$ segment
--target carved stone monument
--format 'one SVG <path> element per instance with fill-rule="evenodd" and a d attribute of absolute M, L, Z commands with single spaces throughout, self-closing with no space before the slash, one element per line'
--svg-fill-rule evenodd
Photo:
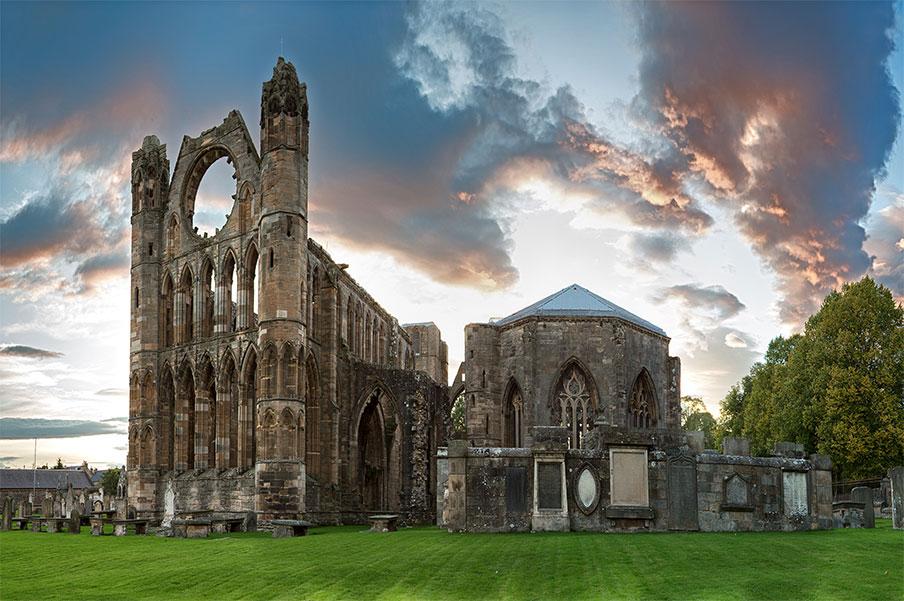
<path fill-rule="evenodd" d="M 891 482 L 891 499 L 893 528 L 898 529 L 904 529 L 904 466 L 897 466 L 889 470 L 889 478 Z"/>
<path fill-rule="evenodd" d="M 875 517 L 873 501 L 873 492 L 871 488 L 862 486 L 860 487 L 854 487 L 851 491 L 851 500 L 855 502 L 863 504 L 863 528 L 875 528 Z"/>

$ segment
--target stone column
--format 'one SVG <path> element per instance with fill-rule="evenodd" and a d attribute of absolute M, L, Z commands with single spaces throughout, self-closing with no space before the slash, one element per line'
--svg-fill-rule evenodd
<path fill-rule="evenodd" d="M 832 471 L 832 461 L 827 455 L 812 454 L 809 459 L 813 467 L 810 473 L 811 481 L 810 485 L 813 492 L 814 502 L 811 508 L 811 514 L 815 514 L 818 527 L 824 529 L 834 528 L 833 512 Z"/>

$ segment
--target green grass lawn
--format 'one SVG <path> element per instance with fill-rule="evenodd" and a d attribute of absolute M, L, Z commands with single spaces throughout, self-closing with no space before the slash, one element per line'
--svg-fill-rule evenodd
<path fill-rule="evenodd" d="M 904 532 L 892 530 L 888 519 L 874 529 L 781 533 L 598 534 L 594 533 L 499 534 L 451 534 L 435 528 L 405 529 L 395 533 L 373 534 L 356 527 L 316 528 L 305 538 L 273 539 L 265 533 L 218 535 L 202 541 L 151 537 L 91 537 L 85 528 L 79 536 L 16 531 L 0 533 L 0 599 L 208 599 L 527 599 L 550 600 L 577 599 L 827 599 L 895 601 L 904 598 Z"/>

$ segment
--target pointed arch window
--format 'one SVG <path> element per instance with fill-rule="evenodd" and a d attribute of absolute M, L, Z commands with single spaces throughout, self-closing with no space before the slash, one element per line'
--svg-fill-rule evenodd
<path fill-rule="evenodd" d="M 523 397 L 520 390 L 515 386 L 510 393 L 506 405 L 505 425 L 506 423 L 505 446 L 510 447 L 519 448 L 524 446 L 523 433 Z"/>
<path fill-rule="evenodd" d="M 557 422 L 569 431 L 569 448 L 582 448 L 585 436 L 592 429 L 595 409 L 595 398 L 587 376 L 577 365 L 572 365 L 563 370 L 556 389 L 553 407 L 553 423 Z"/>
<path fill-rule="evenodd" d="M 656 406 L 651 377 L 644 368 L 635 380 L 630 397 L 628 421 L 630 427 L 637 429 L 644 429 L 655 428 L 657 424 Z"/>

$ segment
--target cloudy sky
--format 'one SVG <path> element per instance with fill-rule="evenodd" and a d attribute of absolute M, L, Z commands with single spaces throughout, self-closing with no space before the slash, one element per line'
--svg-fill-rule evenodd
<path fill-rule="evenodd" d="M 162 139 L 173 162 L 183 134 L 197 135 L 237 108 L 256 134 L 260 90 L 280 52 L 293 62 L 309 90 L 311 124 L 310 233 L 401 321 L 436 321 L 449 344 L 452 375 L 463 355 L 463 325 L 506 315 L 571 283 L 578 283 L 666 329 L 683 364 L 683 393 L 701 395 L 714 412 L 726 390 L 760 358 L 771 337 L 796 330 L 830 289 L 869 273 L 904 299 L 904 149 L 898 135 L 904 68 L 901 3 L 497 4 L 19 4 L 4 2 L 0 14 L 0 465 L 31 465 L 34 437 L 39 437 L 38 462 L 124 462 L 129 322 L 128 266 L 130 154 L 150 132 Z M 233 191 L 229 168 L 217 163 L 202 181 L 196 222 L 209 231 L 223 224 Z"/>

